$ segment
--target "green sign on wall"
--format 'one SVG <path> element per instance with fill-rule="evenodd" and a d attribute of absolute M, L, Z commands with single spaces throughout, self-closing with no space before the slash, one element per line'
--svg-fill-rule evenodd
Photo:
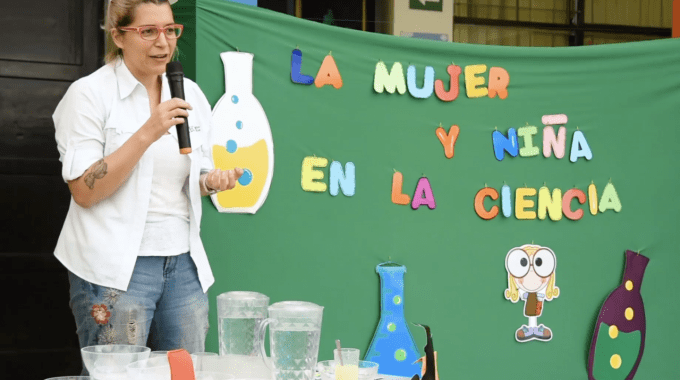
<path fill-rule="evenodd" d="M 434 11 L 442 12 L 442 4 L 443 0 L 410 0 L 410 9 Z"/>
<path fill-rule="evenodd" d="M 427 324 L 432 330 L 441 379 L 587 379 L 588 354 L 598 314 L 607 295 L 622 282 L 625 249 L 637 250 L 650 259 L 641 288 L 647 324 L 644 352 L 635 379 L 680 379 L 676 342 L 680 341 L 677 319 L 680 314 L 680 254 L 680 209 L 677 168 L 680 108 L 680 38 L 573 48 L 512 47 L 448 43 L 370 33 L 331 26 L 225 0 L 181 0 L 174 4 L 176 21 L 186 26 L 178 45 L 186 75 L 196 81 L 213 106 L 232 84 L 226 84 L 222 52 L 238 50 L 253 54 L 252 93 L 262 106 L 270 124 L 275 154 L 274 173 L 266 202 L 254 215 L 220 213 L 205 196 L 200 231 L 216 281 L 209 291 L 211 321 L 205 351 L 218 352 L 217 295 L 231 290 L 257 291 L 270 297 L 271 303 L 296 299 L 324 306 L 318 360 L 332 360 L 335 340 L 366 353 L 380 319 L 380 280 L 375 266 L 389 260 L 407 266 L 401 303 L 418 350 L 425 346 L 425 332 L 412 323 Z M 504 297 L 509 284 L 505 261 L 509 249 L 534 242 L 555 252 L 557 298 L 544 303 L 538 323 L 553 330 L 551 342 L 516 342 L 516 330 L 528 322 L 521 299 L 516 304 Z M 307 192 L 301 188 L 304 158 L 327 158 L 322 183 L 330 185 L 332 162 L 356 165 L 356 195 Z M 540 187 L 584 195 L 567 204 L 582 213 L 580 220 L 527 217 L 525 211 L 538 213 Z M 492 138 L 495 131 L 506 135 L 510 129 L 536 130 L 532 142 L 539 155 L 495 157 Z M 298 72 L 315 78 L 330 51 L 342 78 L 343 87 L 304 85 L 290 79 L 295 47 L 302 61 Z M 565 155 L 547 157 L 542 153 L 545 127 L 543 115 L 568 115 L 564 135 Z M 394 197 L 413 199 L 421 177 L 427 177 L 436 209 L 392 202 L 394 172 L 402 173 L 401 192 Z M 592 210 L 587 198 L 590 184 L 596 185 L 598 205 L 610 181 L 617 193 L 623 209 Z M 499 77 L 494 67 L 506 70 L 510 78 L 507 98 L 470 97 L 467 91 L 483 91 Z M 385 67 L 407 81 L 412 66 L 411 82 L 379 93 L 374 88 L 376 68 Z M 497 210 L 497 217 L 485 220 L 475 212 L 476 193 L 487 186 L 500 195 L 496 200 L 486 196 L 481 205 L 488 211 Z M 585 135 L 593 158 L 570 161 L 575 132 Z M 453 139 L 436 134 L 439 127 L 448 131 L 456 124 L 460 131 L 452 158 L 447 158 L 444 143 Z M 504 217 L 502 187 L 508 185 L 511 216 Z M 456 100 L 444 101 L 445 91 L 458 89 Z M 621 350 L 621 371 L 631 362 Z M 481 85 L 470 83 L 466 76 L 484 80 Z M 429 70 L 434 71 L 426 85 L 424 79 Z M 622 329 L 613 345 L 624 337 Z M 517 150 L 527 147 L 521 139 Z"/>

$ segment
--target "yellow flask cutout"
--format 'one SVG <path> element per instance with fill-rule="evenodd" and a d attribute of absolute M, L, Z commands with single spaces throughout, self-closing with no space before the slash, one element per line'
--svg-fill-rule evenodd
<path fill-rule="evenodd" d="M 261 105 L 252 92 L 253 54 L 242 52 L 222 52 L 220 56 L 224 64 L 226 88 L 225 93 L 214 107 L 212 118 L 211 156 L 216 169 L 229 170 L 239 166 L 245 171 L 234 189 L 213 194 L 211 198 L 218 211 L 226 213 L 254 213 L 262 206 L 268 194 L 273 174 L 274 160 L 273 141 L 268 120 Z"/>

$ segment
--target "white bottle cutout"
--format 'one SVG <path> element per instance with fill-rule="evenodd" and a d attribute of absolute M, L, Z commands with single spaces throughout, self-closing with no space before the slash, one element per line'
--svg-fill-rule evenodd
<path fill-rule="evenodd" d="M 225 93 L 216 104 L 212 113 L 211 155 L 216 169 L 228 170 L 239 166 L 245 171 L 234 189 L 221 192 L 211 195 L 213 203 L 220 213 L 255 213 L 262 205 L 267 197 L 273 175 L 274 163 L 273 141 L 269 123 L 263 108 L 252 92 L 253 54 L 242 52 L 222 52 L 220 56 L 224 64 L 225 76 Z"/>

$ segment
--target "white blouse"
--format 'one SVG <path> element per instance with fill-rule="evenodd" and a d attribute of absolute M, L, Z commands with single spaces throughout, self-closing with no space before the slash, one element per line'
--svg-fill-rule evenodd
<path fill-rule="evenodd" d="M 190 171 L 190 159 L 185 155 L 180 154 L 177 148 L 179 142 L 167 133 L 151 145 L 148 150 L 153 157 L 154 166 L 148 211 L 139 254 L 141 256 L 173 256 L 182 254 L 190 251 L 189 233 L 190 229 L 190 207 L 188 195 L 188 179 Z"/>
<path fill-rule="evenodd" d="M 149 205 L 154 167 L 153 154 L 147 150 L 124 183 L 112 195 L 89 208 L 82 208 L 71 198 L 70 207 L 55 249 L 55 255 L 66 268 L 78 276 L 91 283 L 123 290 L 127 289 L 139 253 Z M 132 74 L 121 58 L 72 84 L 58 105 L 53 116 L 56 130 L 56 139 L 62 165 L 62 176 L 66 182 L 80 177 L 92 164 L 115 151 L 150 118 L 149 99 L 145 88 Z M 199 185 L 199 175 L 213 168 L 208 142 L 211 118 L 210 105 L 198 85 L 185 77 L 184 82 L 185 98 L 192 106 L 188 116 L 192 149 L 188 184 L 191 209 L 189 230 L 190 254 L 197 268 L 199 279 L 205 293 L 215 281 L 200 237 L 201 201 Z M 171 98 L 165 73 L 162 79 L 161 103 Z M 176 128 L 171 128 L 170 132 L 176 142 Z"/>

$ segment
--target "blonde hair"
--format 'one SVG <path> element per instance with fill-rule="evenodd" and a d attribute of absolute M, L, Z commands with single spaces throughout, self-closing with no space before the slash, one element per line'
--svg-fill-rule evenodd
<path fill-rule="evenodd" d="M 105 63 L 110 63 L 123 56 L 122 50 L 114 42 L 112 33 L 112 29 L 129 26 L 133 23 L 136 9 L 141 4 L 149 3 L 159 5 L 169 3 L 168 0 L 110 0 L 107 7 L 104 25 L 105 37 Z M 174 53 L 176 54 L 176 48 Z"/>
<path fill-rule="evenodd" d="M 519 297 L 519 290 L 516 284 L 515 279 L 512 275 L 508 273 L 508 288 L 504 291 L 505 298 L 513 302 L 514 303 L 518 301 Z M 560 292 L 558 287 L 555 286 L 555 272 L 553 271 L 549 278 L 548 284 L 546 290 L 546 300 L 551 300 L 558 297 Z M 534 255 L 538 250 L 542 248 L 547 248 L 541 246 L 535 245 L 531 245 L 527 244 L 517 248 L 522 250 L 527 253 L 530 257 Z"/>

